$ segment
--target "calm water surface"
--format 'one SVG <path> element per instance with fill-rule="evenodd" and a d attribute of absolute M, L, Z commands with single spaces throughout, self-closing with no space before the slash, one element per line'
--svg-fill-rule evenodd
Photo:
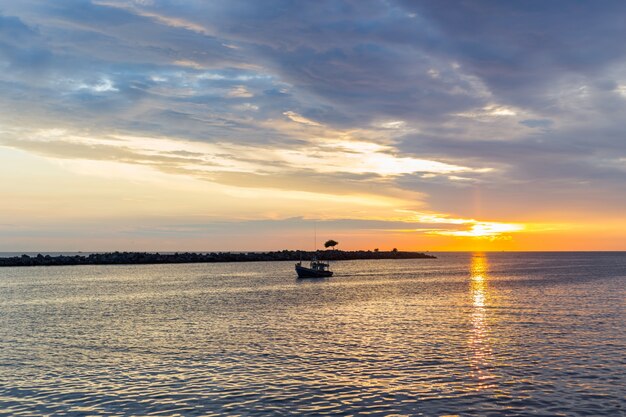
<path fill-rule="evenodd" d="M 625 253 L 492 253 L 484 254 L 446 253 L 435 260 L 349 261 L 334 263 L 336 277 L 324 280 L 296 281 L 292 262 L 134 266 L 90 266 L 11 268 L 0 269 L 0 414 L 11 415 L 293 415 L 340 414 L 344 415 L 505 416 L 622 416 L 626 415 Z"/>

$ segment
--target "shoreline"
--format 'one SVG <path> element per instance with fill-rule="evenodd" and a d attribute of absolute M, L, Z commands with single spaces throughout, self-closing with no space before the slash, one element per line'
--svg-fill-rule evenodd
<path fill-rule="evenodd" d="M 118 252 L 94 253 L 87 255 L 62 255 L 52 256 L 39 254 L 35 256 L 24 255 L 4 258 L 0 258 L 0 267 L 41 266 L 91 265 L 131 265 L 154 264 L 205 263 L 248 262 L 283 261 L 308 261 L 316 255 L 322 260 L 329 261 L 353 260 L 392 259 L 435 259 L 435 256 L 419 252 L 405 251 L 345 251 L 337 250 L 311 251 L 284 250 L 280 251 L 258 252 L 221 252 L 199 253 L 189 252 L 164 254 L 144 252 Z"/>

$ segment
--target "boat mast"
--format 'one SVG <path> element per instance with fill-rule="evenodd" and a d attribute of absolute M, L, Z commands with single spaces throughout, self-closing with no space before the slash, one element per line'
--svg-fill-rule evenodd
<path fill-rule="evenodd" d="M 315 253 L 316 249 L 316 222 L 314 219 L 314 245 L 313 250 Z"/>

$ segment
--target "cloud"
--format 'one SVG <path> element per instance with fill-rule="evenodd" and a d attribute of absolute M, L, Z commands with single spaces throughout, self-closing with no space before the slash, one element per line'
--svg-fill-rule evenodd
<path fill-rule="evenodd" d="M 233 180 L 238 178 L 242 184 L 278 188 L 287 183 L 280 176 L 299 174 L 304 180 L 311 172 L 329 181 L 352 175 L 385 178 L 407 173 L 421 173 L 446 174 L 458 172 L 472 172 L 471 168 L 447 164 L 436 161 L 396 156 L 391 153 L 392 149 L 382 145 L 354 140 L 331 140 L 316 144 L 314 148 L 271 149 L 225 142 L 214 144 L 159 138 L 114 135 L 108 136 L 82 136 L 59 128 L 35 131 L 22 130 L 0 140 L 0 144 L 54 158 L 96 160 L 110 160 L 139 165 L 147 165 L 164 172 L 196 177 L 215 182 L 225 180 L 234 185 Z M 223 175 L 224 172 L 256 175 L 257 179 Z M 300 190 L 307 191 L 311 185 L 311 181 L 303 181 Z M 271 173 L 267 181 L 260 180 Z M 290 188 L 297 183 L 291 182 Z"/>
<path fill-rule="evenodd" d="M 519 122 L 521 124 L 531 128 L 547 128 L 553 125 L 553 121 L 549 119 L 527 119 Z"/>
<path fill-rule="evenodd" d="M 297 123 L 299 123 L 311 126 L 322 126 L 321 124 L 309 119 L 304 117 L 297 113 L 292 111 L 287 111 L 283 113 L 283 114 L 289 118 L 291 120 Z"/>
<path fill-rule="evenodd" d="M 38 36 L 37 31 L 25 24 L 19 17 L 13 16 L 5 16 L 0 13 L 0 35 L 2 35 L 3 39 L 15 42 L 20 42 L 31 39 Z"/>
<path fill-rule="evenodd" d="M 572 75 L 597 76 L 599 70 L 623 61 L 626 51 L 626 47 L 617 41 L 625 35 L 626 30 L 618 18 L 626 9 L 625 5 L 618 1 L 609 1 L 601 8 L 594 8 L 584 4 L 573 4 L 567 1 L 535 2 L 514 5 L 487 1 L 461 4 L 456 7 L 448 7 L 434 0 L 416 3 L 404 1 L 403 5 L 435 23 L 442 36 L 442 53 L 453 56 L 459 64 L 484 81 L 491 90 L 507 101 L 519 105 L 534 104 L 544 106 L 548 103 L 545 93 L 553 88 L 563 77 Z"/>
<path fill-rule="evenodd" d="M 508 236 L 512 233 L 521 232 L 526 228 L 523 224 L 517 224 L 498 222 L 492 222 L 478 221 L 473 219 L 459 218 L 454 218 L 447 215 L 404 211 L 410 215 L 410 219 L 422 225 L 444 225 L 453 226 L 452 228 L 444 229 L 433 228 L 431 229 L 420 229 L 420 231 L 424 231 L 429 234 L 445 236 L 494 239 Z"/>
<path fill-rule="evenodd" d="M 245 86 L 240 85 L 234 87 L 227 93 L 227 97 L 236 98 L 249 98 L 254 97 L 254 93 L 253 95 Z"/>
<path fill-rule="evenodd" d="M 384 234 L 392 233 L 462 237 L 492 240 L 497 239 L 506 239 L 512 233 L 520 232 L 524 229 L 523 225 L 489 222 L 481 222 L 471 219 L 447 219 L 433 215 L 424 215 L 424 219 L 388 220 L 333 218 L 321 219 L 297 217 L 278 219 L 206 221 L 195 223 L 170 224 L 165 226 L 140 228 L 139 232 L 143 234 L 158 235 L 183 235 L 190 236 L 211 233 L 231 233 L 238 234 L 248 230 L 257 233 L 283 233 L 287 231 L 298 231 L 309 230 L 314 227 L 319 231 L 326 232 L 341 233 L 345 231 L 357 231 L 364 232 L 373 231 Z"/>
<path fill-rule="evenodd" d="M 144 8 L 136 7 L 133 3 L 125 1 L 94 1 L 93 4 L 101 6 L 117 8 L 128 11 L 134 14 L 151 19 L 158 23 L 175 28 L 180 28 L 205 35 L 211 35 L 211 32 L 201 25 L 195 23 L 190 21 L 174 17 L 164 15 L 148 11 Z M 139 6 L 151 6 L 153 3 L 141 2 L 134 2 Z"/>
<path fill-rule="evenodd" d="M 42 46 L 42 39 L 38 31 L 28 25 L 18 17 L 12 16 L 5 16 L 0 13 L 0 68 L 5 67 L 5 71 L 18 71 L 29 77 L 44 69 L 48 65 L 51 58 L 51 54 L 46 48 Z"/>

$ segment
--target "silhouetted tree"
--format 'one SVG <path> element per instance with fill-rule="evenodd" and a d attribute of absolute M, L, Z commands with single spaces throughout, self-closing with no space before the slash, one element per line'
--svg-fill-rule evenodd
<path fill-rule="evenodd" d="M 334 240 L 331 239 L 331 240 L 326 241 L 324 245 L 326 249 L 327 248 L 332 247 L 334 251 L 336 245 L 338 245 L 338 242 Z"/>
<path fill-rule="evenodd" d="M 380 249 L 376 248 L 375 247 L 374 252 L 379 252 L 379 250 Z"/>
<path fill-rule="evenodd" d="M 398 251 L 398 249 L 397 248 L 393 248 L 392 251 L 393 253 L 397 253 Z"/>

